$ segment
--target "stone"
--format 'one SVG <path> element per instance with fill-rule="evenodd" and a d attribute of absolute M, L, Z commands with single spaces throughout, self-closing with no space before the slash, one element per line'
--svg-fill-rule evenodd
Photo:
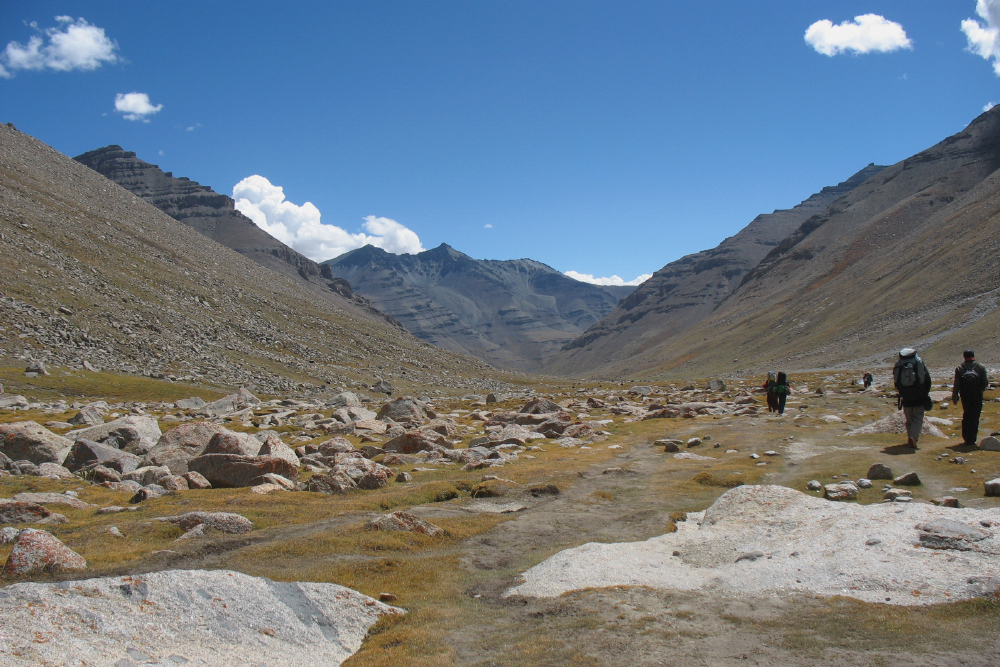
<path fill-rule="evenodd" d="M 985 438 L 980 442 L 979 449 L 986 451 L 1000 451 L 1000 439 L 994 436 L 990 436 Z"/>
<path fill-rule="evenodd" d="M 812 480 L 807 483 L 807 489 L 811 491 L 819 491 L 823 489 L 823 485 L 817 480 Z"/>
<path fill-rule="evenodd" d="M 20 531 L 1 573 L 0 577 L 23 576 L 34 574 L 43 574 L 56 573 L 66 570 L 86 570 L 86 561 L 78 554 L 67 547 L 56 537 L 44 530 L 27 528 Z M 9 618 L 5 616 L 5 627 L 9 627 Z"/>
<path fill-rule="evenodd" d="M 114 537 L 122 538 L 126 536 L 121 532 L 119 528 L 115 526 L 108 527 L 108 533 Z"/>
<path fill-rule="evenodd" d="M 160 479 L 157 483 L 163 487 L 166 491 L 181 491 L 188 490 L 189 488 L 187 481 L 184 477 L 170 474 Z"/>
<path fill-rule="evenodd" d="M 285 460 L 291 465 L 297 468 L 299 465 L 299 460 L 294 451 L 274 434 L 269 433 L 257 452 L 256 456 L 268 456 Z"/>
<path fill-rule="evenodd" d="M 1000 496 L 1000 477 L 995 479 L 991 480 L 984 483 L 985 496 L 989 496 L 994 497 Z"/>
<path fill-rule="evenodd" d="M 384 393 L 389 396 L 394 390 L 393 386 L 388 382 L 383 379 L 379 378 L 375 384 L 371 385 L 370 390 L 374 392 L 380 393 Z"/>
<path fill-rule="evenodd" d="M 92 407 L 85 407 L 67 421 L 69 424 L 77 426 L 97 426 L 104 423 L 103 417 L 99 411 Z"/>
<path fill-rule="evenodd" d="M 196 410 L 204 407 L 208 404 L 205 400 L 199 397 L 189 397 L 191 398 L 178 400 L 174 404 L 175 408 L 182 410 Z"/>
<path fill-rule="evenodd" d="M 47 506 L 53 504 L 62 505 L 66 505 L 75 509 L 88 509 L 94 506 L 68 494 L 43 492 L 23 492 L 14 495 L 12 499 L 19 502 L 32 502 Z"/>
<path fill-rule="evenodd" d="M 280 475 L 273 473 L 269 473 L 250 480 L 250 486 L 253 487 L 263 485 L 271 485 L 276 486 L 278 490 L 295 491 L 299 490 L 296 483 Z"/>
<path fill-rule="evenodd" d="M 385 422 L 374 419 L 360 419 L 353 422 L 354 432 L 363 431 L 373 435 L 382 435 L 386 433 L 388 429 L 388 426 Z"/>
<path fill-rule="evenodd" d="M 688 448 L 692 447 L 699 446 L 703 444 L 703 440 L 697 437 L 693 437 L 688 440 L 686 444 Z"/>
<path fill-rule="evenodd" d="M 905 423 L 905 415 L 901 409 L 891 415 L 875 422 L 859 427 L 847 432 L 845 435 L 850 436 L 877 434 L 903 434 L 906 432 Z M 944 438 L 946 437 L 936 425 L 925 419 L 922 426 L 921 434 Z"/>
<path fill-rule="evenodd" d="M 360 450 L 365 457 L 365 458 L 372 459 L 378 456 L 386 453 L 384 449 L 376 446 L 370 445 L 364 445 Z"/>
<path fill-rule="evenodd" d="M 354 393 L 350 392 L 341 392 L 328 401 L 327 405 L 334 408 L 345 407 L 361 407 L 362 403 Z"/>
<path fill-rule="evenodd" d="M 9 527 L 0 528 L 0 544 L 10 544 L 16 541 L 18 535 L 21 529 L 8 526 Z"/>
<path fill-rule="evenodd" d="M 760 551 L 753 551 L 751 552 L 745 552 L 734 561 L 738 563 L 742 561 L 754 562 L 763 557 L 766 555 Z"/>
<path fill-rule="evenodd" d="M 884 501 L 896 502 L 902 498 L 912 499 L 912 490 L 890 488 L 885 491 L 883 498 Z"/>
<path fill-rule="evenodd" d="M 720 379 L 712 379 L 708 381 L 707 389 L 714 392 L 722 392 L 726 391 L 726 385 L 724 381 Z"/>
<path fill-rule="evenodd" d="M 388 441 L 382 447 L 387 452 L 395 452 L 405 454 L 411 454 L 421 451 L 428 451 L 445 448 L 451 449 L 454 445 L 443 436 L 433 431 L 410 430 Z"/>
<path fill-rule="evenodd" d="M 0 409 L 23 408 L 29 406 L 29 401 L 23 396 L 16 395 L 12 396 L 7 396 L 0 398 Z"/>
<path fill-rule="evenodd" d="M 413 477 L 409 473 L 400 471 L 396 476 L 396 483 L 407 483 L 412 481 Z"/>
<path fill-rule="evenodd" d="M 857 481 L 857 486 L 861 489 L 867 489 L 871 488 L 873 484 L 871 480 L 867 478 L 862 478 Z"/>
<path fill-rule="evenodd" d="M 92 427 L 70 431 L 64 435 L 71 440 L 86 439 L 98 442 L 104 442 L 107 438 L 127 433 L 129 438 L 133 438 L 132 432 L 141 439 L 145 439 L 155 442 L 161 438 L 161 432 L 157 420 L 148 416 L 136 415 L 130 415 Z M 132 429 L 125 432 L 121 429 Z"/>
<path fill-rule="evenodd" d="M 668 441 L 657 441 L 658 444 L 663 443 L 664 451 L 668 453 L 673 452 L 679 452 L 680 448 L 679 444 L 675 441 L 666 440 Z"/>
<path fill-rule="evenodd" d="M 261 403 L 260 399 L 253 395 L 252 393 L 241 387 L 238 392 L 204 405 L 197 413 L 209 417 L 220 417 L 229 415 L 233 413 L 241 411 Z"/>
<path fill-rule="evenodd" d="M 144 486 L 151 484 L 158 483 L 159 480 L 172 474 L 172 472 L 167 466 L 144 466 L 135 469 L 123 475 L 121 479 L 134 481 Z"/>
<path fill-rule="evenodd" d="M 394 422 L 411 423 L 420 423 L 435 415 L 427 409 L 425 405 L 419 401 L 411 397 L 402 397 L 392 400 L 383 405 L 377 414 L 377 419 L 382 421 L 391 420 Z"/>
<path fill-rule="evenodd" d="M 916 472 L 911 472 L 894 478 L 893 484 L 897 486 L 914 486 L 921 485 L 921 481 Z"/>
<path fill-rule="evenodd" d="M 137 456 L 110 446 L 84 439 L 77 439 L 64 462 L 65 467 L 74 472 L 85 468 L 98 466 L 113 469 L 122 474 L 130 473 L 139 467 L 141 459 Z"/>
<path fill-rule="evenodd" d="M 314 474 L 306 483 L 308 491 L 330 494 L 339 494 L 356 488 L 356 484 L 353 479 L 343 472 L 338 471 L 322 474 Z"/>
<path fill-rule="evenodd" d="M 270 473 L 275 473 L 290 479 L 295 479 L 299 473 L 297 467 L 283 459 L 274 457 L 246 456 L 231 454 L 206 454 L 190 460 L 187 467 L 191 471 L 199 473 L 212 484 L 213 488 L 228 488 L 247 487 L 253 478 Z"/>
<path fill-rule="evenodd" d="M 122 482 L 121 473 L 117 470 L 100 465 L 96 465 L 87 471 L 88 478 L 95 483 L 100 484 L 104 482 Z"/>
<path fill-rule="evenodd" d="M 602 409 L 606 407 L 606 403 L 602 400 L 594 397 L 589 397 L 586 403 L 587 407 L 591 409 Z"/>
<path fill-rule="evenodd" d="M 185 532 L 199 525 L 205 525 L 224 533 L 233 534 L 242 534 L 251 532 L 253 528 L 253 522 L 239 514 L 223 512 L 203 512 L 199 511 L 186 513 L 181 515 L 157 518 L 156 521 L 164 521 L 178 526 Z"/>
<path fill-rule="evenodd" d="M 29 523 L 36 523 L 51 515 L 51 512 L 41 505 L 37 503 L 4 499 L 0 499 L 0 524 Z"/>
<path fill-rule="evenodd" d="M 970 551 L 976 548 L 975 543 L 986 539 L 991 536 L 989 532 L 960 522 L 948 519 L 936 519 L 917 526 L 917 529 L 923 531 L 918 537 L 920 546 L 933 549 L 949 549 L 963 551 Z"/>
<path fill-rule="evenodd" d="M 960 508 L 962 506 L 958 498 L 951 496 L 944 496 L 932 499 L 932 503 L 938 506 L 954 508 Z"/>
<path fill-rule="evenodd" d="M 871 465 L 866 476 L 869 480 L 890 480 L 894 478 L 892 470 L 884 464 L 880 463 Z"/>
<path fill-rule="evenodd" d="M 338 436 L 323 442 L 318 445 L 318 452 L 324 456 L 331 456 L 337 453 L 352 453 L 356 451 L 354 446 L 350 441 L 343 437 Z"/>
<path fill-rule="evenodd" d="M 485 401 L 487 404 L 496 403 L 500 400 L 496 393 L 491 392 L 486 395 Z"/>
<path fill-rule="evenodd" d="M 404 531 L 415 532 L 433 537 L 445 534 L 443 529 L 412 514 L 402 511 L 396 511 L 372 519 L 365 524 L 366 530 Z"/>
<path fill-rule="evenodd" d="M 172 570 L 61 583 L 21 583 L 5 588 L 0 601 L 0 615 L 4 620 L 4 654 L 9 665 L 99 665 L 123 667 L 152 664 L 172 667 L 202 665 L 320 665 L 337 667 L 359 649 L 371 626 L 383 616 L 405 612 L 336 584 L 301 582 L 278 582 L 225 570 Z M 43 645 L 37 642 L 39 636 L 48 639 Z"/>
<path fill-rule="evenodd" d="M 46 462 L 62 464 L 73 445 L 73 440 L 55 434 L 33 421 L 26 421 L 4 424 L 0 424 L 0 451 L 14 461 L 27 460 L 37 465 Z"/>
<path fill-rule="evenodd" d="M 208 444 L 201 453 L 202 455 L 215 454 L 230 454 L 244 456 L 256 456 L 261 446 L 260 441 L 252 435 L 245 433 L 235 432 L 225 429 L 212 436 Z"/>
<path fill-rule="evenodd" d="M 52 477 L 67 478 L 72 476 L 72 472 L 65 467 L 59 464 L 46 462 L 38 465 L 36 474 L 39 476 Z"/>
<path fill-rule="evenodd" d="M 368 472 L 357 481 L 357 488 L 367 490 L 375 490 L 387 486 L 392 471 L 387 468 L 381 468 Z"/>
<path fill-rule="evenodd" d="M 181 475 L 187 482 L 189 489 L 208 489 L 213 488 L 211 484 L 204 476 L 196 472 L 190 471 Z"/>
<path fill-rule="evenodd" d="M 189 471 L 188 464 L 190 460 L 202 454 L 213 437 L 218 433 L 229 431 L 220 425 L 201 421 L 195 421 L 182 424 L 168 431 L 161 436 L 156 444 L 145 457 L 144 462 L 149 465 L 165 465 L 175 474 L 183 474 Z"/>
<path fill-rule="evenodd" d="M 853 482 L 848 481 L 834 484 L 828 484 L 824 486 L 824 497 L 830 500 L 845 500 L 856 499 L 858 492 L 858 486 Z"/>
<path fill-rule="evenodd" d="M 530 400 L 520 409 L 519 413 L 530 414 L 548 414 L 560 411 L 559 405 L 548 399 L 538 397 Z"/>
<path fill-rule="evenodd" d="M 44 363 L 37 360 L 31 360 L 23 373 L 27 375 L 32 376 L 47 376 L 49 373 Z"/>

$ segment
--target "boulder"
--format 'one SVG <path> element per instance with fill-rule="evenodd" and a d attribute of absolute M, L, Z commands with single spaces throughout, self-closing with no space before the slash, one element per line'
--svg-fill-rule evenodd
<path fill-rule="evenodd" d="M 315 474 L 308 480 L 306 489 L 309 491 L 330 494 L 336 494 L 345 492 L 357 488 L 354 480 L 344 472 L 337 471 L 323 474 Z"/>
<path fill-rule="evenodd" d="M 23 373 L 29 376 L 47 376 L 49 373 L 44 363 L 37 360 L 31 360 Z"/>
<path fill-rule="evenodd" d="M 389 396 L 394 390 L 393 386 L 388 382 L 383 379 L 379 378 L 375 384 L 371 385 L 370 390 L 374 392 L 380 393 L 384 393 Z"/>
<path fill-rule="evenodd" d="M 519 413 L 530 414 L 548 414 L 561 411 L 559 405 L 548 399 L 539 397 L 530 400 L 520 409 Z"/>
<path fill-rule="evenodd" d="M 327 405 L 334 408 L 349 407 L 361 407 L 362 403 L 354 393 L 345 391 L 338 394 L 328 401 Z"/>
<path fill-rule="evenodd" d="M 387 486 L 392 472 L 389 468 L 380 467 L 365 474 L 357 481 L 357 488 L 367 490 L 374 490 Z"/>
<path fill-rule="evenodd" d="M 921 532 L 918 537 L 920 546 L 933 549 L 946 549 L 962 551 L 971 551 L 976 548 L 975 544 L 992 536 L 989 532 L 960 522 L 948 519 L 937 519 L 915 526 Z"/>
<path fill-rule="evenodd" d="M 499 396 L 495 393 L 492 392 L 487 394 L 485 401 L 487 403 L 495 403 L 499 402 Z"/>
<path fill-rule="evenodd" d="M 432 431 L 410 430 L 386 442 L 382 448 L 387 452 L 393 452 L 405 454 L 411 454 L 421 451 L 428 451 L 445 448 L 451 449 L 454 445 L 443 436 Z"/>
<path fill-rule="evenodd" d="M 137 482 L 143 486 L 159 483 L 159 480 L 171 475 L 172 471 L 167 466 L 143 466 L 123 475 L 123 480 L 128 480 Z"/>
<path fill-rule="evenodd" d="M 144 462 L 150 465 L 165 465 L 175 474 L 183 474 L 189 470 L 188 463 L 192 458 L 201 455 L 213 437 L 218 433 L 229 431 L 220 425 L 206 422 L 197 421 L 180 425 L 168 431 L 160 437 L 158 442 L 145 457 Z"/>
<path fill-rule="evenodd" d="M 77 439 L 64 462 L 65 467 L 73 472 L 89 467 L 100 466 L 113 469 L 123 474 L 132 472 L 139 466 L 141 459 L 137 456 L 110 446 L 84 439 Z"/>
<path fill-rule="evenodd" d="M 29 406 L 29 401 L 23 396 L 16 395 L 12 396 L 5 396 L 0 399 L 0 409 L 22 408 Z"/>
<path fill-rule="evenodd" d="M 601 409 L 606 407 L 605 401 L 590 396 L 587 400 L 587 407 L 593 409 Z"/>
<path fill-rule="evenodd" d="M 155 442 L 162 436 L 157 420 L 147 416 L 130 415 L 109 422 L 83 429 L 67 432 L 64 437 L 74 440 L 82 438 L 98 442 L 103 442 L 121 429 L 130 428 L 141 438 L 145 438 Z"/>
<path fill-rule="evenodd" d="M 141 457 L 146 455 L 155 445 L 159 437 L 142 436 L 140 432 L 133 426 L 122 426 L 111 431 L 105 438 L 100 441 L 102 443 Z"/>
<path fill-rule="evenodd" d="M 94 506 L 68 494 L 45 492 L 21 492 L 12 497 L 14 501 L 23 502 L 32 502 L 47 506 L 53 504 L 57 504 L 66 505 L 75 509 L 87 509 Z"/>
<path fill-rule="evenodd" d="M 73 444 L 72 440 L 55 434 L 33 421 L 27 421 L 5 424 L 0 424 L 0 451 L 14 461 L 27 460 L 37 465 L 45 462 L 62 464 L 71 449 Z"/>
<path fill-rule="evenodd" d="M 232 488 L 249 486 L 251 479 L 270 473 L 274 473 L 290 479 L 295 479 L 298 474 L 298 468 L 284 459 L 266 456 L 245 456 L 233 454 L 207 454 L 191 459 L 188 463 L 189 470 L 200 474 L 211 483 L 214 488 Z"/>
<path fill-rule="evenodd" d="M 175 475 L 171 474 L 160 478 L 157 483 L 167 491 L 179 491 L 188 490 L 189 486 L 186 479 L 179 475 Z"/>
<path fill-rule="evenodd" d="M 360 419 L 353 422 L 353 425 L 355 432 L 366 432 L 371 435 L 382 435 L 386 433 L 388 429 L 388 426 L 385 422 L 374 419 Z"/>
<path fill-rule="evenodd" d="M 318 445 L 318 450 L 321 455 L 326 456 L 332 456 L 338 453 L 350 453 L 356 451 L 352 443 L 345 438 L 338 436 L 323 442 Z"/>
<path fill-rule="evenodd" d="M 402 511 L 397 511 L 376 517 L 365 524 L 366 530 L 406 531 L 419 533 L 430 536 L 436 536 L 444 534 L 443 529 L 412 514 Z"/>
<path fill-rule="evenodd" d="M 714 392 L 722 392 L 726 391 L 726 385 L 724 381 L 720 379 L 710 379 L 707 385 L 707 389 Z"/>
<path fill-rule="evenodd" d="M 841 482 L 843 483 L 828 484 L 824 486 L 824 497 L 830 500 L 847 500 L 856 498 L 859 490 L 857 486 L 854 482 Z"/>
<path fill-rule="evenodd" d="M 921 481 L 916 472 L 911 472 L 894 478 L 893 484 L 897 486 L 914 486 L 921 485 Z"/>
<path fill-rule="evenodd" d="M 101 425 L 105 422 L 102 415 L 98 410 L 93 407 L 85 407 L 67 421 L 69 424 L 77 426 L 85 426 L 89 427 Z"/>
<path fill-rule="evenodd" d="M 204 476 L 199 473 L 190 471 L 181 475 L 187 482 L 189 489 L 208 489 L 213 488 L 211 484 Z"/>
<path fill-rule="evenodd" d="M 173 404 L 177 409 L 186 410 L 196 410 L 204 407 L 208 404 L 205 400 L 199 397 L 190 397 L 192 398 L 178 400 Z"/>
<path fill-rule="evenodd" d="M 111 468 L 107 468 L 101 465 L 97 465 L 92 468 L 89 471 L 90 478 L 94 483 L 101 484 L 105 482 L 120 482 L 122 481 L 120 472 Z"/>
<path fill-rule="evenodd" d="M 817 480 L 812 480 L 807 483 L 807 489 L 811 491 L 819 491 L 823 489 L 823 485 Z"/>
<path fill-rule="evenodd" d="M 869 480 L 889 480 L 894 478 L 893 472 L 887 465 L 880 463 L 876 463 L 870 467 L 866 476 Z"/>
<path fill-rule="evenodd" d="M 419 401 L 411 397 L 401 397 L 392 400 L 383 405 L 377 414 L 377 419 L 383 421 L 390 419 L 395 422 L 412 423 L 420 423 L 433 416 L 433 413 L 428 411 L 427 407 Z"/>
<path fill-rule="evenodd" d="M 223 512 L 211 512 L 195 511 L 176 516 L 161 517 L 154 520 L 162 521 L 177 525 L 185 532 L 199 525 L 205 525 L 221 532 L 232 534 L 242 534 L 251 532 L 253 528 L 253 522 L 239 514 Z"/>
<path fill-rule="evenodd" d="M 944 507 L 959 508 L 962 506 L 958 498 L 951 496 L 942 496 L 932 500 L 932 504 Z"/>
<path fill-rule="evenodd" d="M 63 583 L 21 583 L 5 588 L 0 603 L 0 615 L 4 620 L 4 665 L 97 665 L 127 667 L 134 665 L 247 665 L 340 665 L 360 648 L 371 626 L 384 615 L 404 612 L 336 584 L 301 582 L 279 582 L 225 570 L 172 570 Z"/>
<path fill-rule="evenodd" d="M 1000 496 L 1000 477 L 995 479 L 991 480 L 984 483 L 984 495 L 987 496 L 997 497 Z"/>
<path fill-rule="evenodd" d="M 382 448 L 370 445 L 364 445 L 360 450 L 365 457 L 365 458 L 372 459 L 387 452 Z"/>
<path fill-rule="evenodd" d="M 268 433 L 256 454 L 258 456 L 266 456 L 283 459 L 296 468 L 299 466 L 299 459 L 292 449 L 273 433 Z"/>
<path fill-rule="evenodd" d="M 252 479 L 250 483 L 251 487 L 264 485 L 275 486 L 276 490 L 297 491 L 298 487 L 295 482 L 284 477 L 273 473 L 269 473 L 259 477 Z"/>
<path fill-rule="evenodd" d="M 56 537 L 44 530 L 26 528 L 21 531 L 10 553 L 0 576 L 5 577 L 44 573 L 55 573 L 65 570 L 86 570 L 86 561 L 78 554 L 67 547 Z"/>
<path fill-rule="evenodd" d="M 231 431 L 224 429 L 213 436 L 201 454 L 231 454 L 243 456 L 256 456 L 262 444 L 253 435 Z"/>
<path fill-rule="evenodd" d="M 72 476 L 72 472 L 65 467 L 59 464 L 46 462 L 38 465 L 36 473 L 37 476 L 67 478 Z"/>
<path fill-rule="evenodd" d="M 197 413 L 209 417 L 221 417 L 250 408 L 261 403 L 260 399 L 253 395 L 252 393 L 241 387 L 238 392 L 204 405 Z"/>
<path fill-rule="evenodd" d="M 37 503 L 0 499 L 0 524 L 29 523 L 36 523 L 50 516 L 51 512 L 41 505 Z"/>
<path fill-rule="evenodd" d="M 983 439 L 980 444 L 979 447 L 980 450 L 989 451 L 1000 451 L 1000 439 L 994 436 L 990 436 Z"/>

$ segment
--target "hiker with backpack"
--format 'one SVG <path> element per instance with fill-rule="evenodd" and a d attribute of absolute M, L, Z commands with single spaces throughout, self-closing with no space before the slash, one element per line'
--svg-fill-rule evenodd
<path fill-rule="evenodd" d="M 783 414 L 784 412 L 786 400 L 790 392 L 788 384 L 787 376 L 785 372 L 777 372 L 776 383 L 773 391 L 777 398 L 777 402 L 776 409 L 779 414 Z"/>
<path fill-rule="evenodd" d="M 989 384 L 986 368 L 975 360 L 974 350 L 964 350 L 964 362 L 956 368 L 952 394 L 952 402 L 957 403 L 960 397 L 963 406 L 962 433 L 964 444 L 976 446 L 979 424 L 983 403 L 983 395 Z"/>
<path fill-rule="evenodd" d="M 766 399 L 769 413 L 778 411 L 778 398 L 774 391 L 777 384 L 776 375 L 774 372 L 768 372 L 767 378 L 763 386 L 766 391 Z"/>
<path fill-rule="evenodd" d="M 894 385 L 898 393 L 898 405 L 904 413 L 908 438 L 906 445 L 915 449 L 922 429 L 925 410 L 932 408 L 930 396 L 931 378 L 925 364 L 914 348 L 903 348 L 893 370 Z"/>
<path fill-rule="evenodd" d="M 862 382 L 865 390 L 869 389 L 873 382 L 873 377 L 871 373 L 866 371 L 862 377 Z"/>

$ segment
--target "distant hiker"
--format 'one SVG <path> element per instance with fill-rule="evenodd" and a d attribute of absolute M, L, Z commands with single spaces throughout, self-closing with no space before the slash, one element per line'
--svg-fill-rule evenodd
<path fill-rule="evenodd" d="M 776 408 L 779 414 L 783 414 L 787 397 L 790 395 L 790 390 L 788 384 L 787 376 L 785 372 L 777 372 L 776 383 L 774 388 L 774 392 L 777 398 L 777 403 Z"/>
<path fill-rule="evenodd" d="M 871 373 L 866 371 L 863 375 L 862 379 L 865 390 L 869 389 L 873 382 L 873 377 Z"/>
<path fill-rule="evenodd" d="M 962 430 L 963 441 L 967 445 L 976 445 L 980 418 L 982 410 L 984 393 L 989 384 L 986 368 L 975 360 L 974 350 L 964 350 L 964 362 L 956 368 L 952 396 L 952 402 L 957 403 L 960 397 L 963 407 Z"/>
<path fill-rule="evenodd" d="M 778 411 L 778 397 L 774 390 L 777 384 L 776 375 L 774 372 L 768 372 L 767 378 L 763 386 L 766 391 L 766 399 L 769 413 Z"/>
<path fill-rule="evenodd" d="M 912 348 L 903 348 L 893 370 L 894 385 L 899 394 L 898 405 L 904 412 L 908 439 L 906 445 L 916 449 L 922 428 L 925 410 L 932 406 L 929 394 L 931 387 L 931 378 L 923 361 Z"/>

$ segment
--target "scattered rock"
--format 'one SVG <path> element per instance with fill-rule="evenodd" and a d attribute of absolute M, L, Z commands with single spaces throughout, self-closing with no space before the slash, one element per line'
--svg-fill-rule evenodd
<path fill-rule="evenodd" d="M 949 549 L 963 551 L 970 551 L 975 548 L 975 544 L 992 536 L 988 531 L 973 527 L 960 522 L 948 519 L 937 519 L 923 524 L 917 525 L 917 529 L 923 531 L 919 536 L 919 545 L 930 549 Z"/>
<path fill-rule="evenodd" d="M 50 375 L 44 363 L 37 360 L 31 360 L 23 373 L 30 377 L 45 376 Z"/>
<path fill-rule="evenodd" d="M 983 439 L 980 444 L 979 447 L 980 450 L 989 451 L 1000 451 L 1000 439 L 994 436 L 990 436 Z"/>
<path fill-rule="evenodd" d="M 306 483 L 308 491 L 329 494 L 337 494 L 346 492 L 356 488 L 356 484 L 354 480 L 344 472 L 337 471 L 323 474 L 314 474 Z"/>
<path fill-rule="evenodd" d="M 902 411 L 900 410 L 887 417 L 867 425 L 852 430 L 846 433 L 847 436 L 852 436 L 874 434 L 901 434 L 906 432 L 905 423 L 905 417 Z M 947 437 L 935 425 L 924 419 L 921 432 L 923 434 L 943 438 Z"/>
<path fill-rule="evenodd" d="M 819 491 L 823 489 L 823 485 L 817 480 L 812 480 L 807 483 L 807 489 L 811 491 Z"/>
<path fill-rule="evenodd" d="M 220 425 L 201 421 L 196 421 L 180 425 L 164 433 L 158 440 L 156 444 L 149 452 L 144 460 L 145 464 L 166 466 L 175 474 L 183 474 L 189 471 L 188 462 L 201 454 L 215 435 L 229 430 Z"/>
<path fill-rule="evenodd" d="M 724 381 L 720 379 L 710 379 L 707 385 L 707 389 L 714 392 L 722 392 L 726 391 L 726 385 Z"/>
<path fill-rule="evenodd" d="M 895 478 L 892 471 L 887 465 L 881 463 L 877 463 L 872 465 L 869 469 L 866 477 L 871 480 L 887 480 Z"/>
<path fill-rule="evenodd" d="M 204 476 L 197 472 L 190 471 L 181 475 L 187 482 L 189 489 L 208 489 L 213 488 L 211 484 Z"/>
<path fill-rule="evenodd" d="M 67 547 L 56 537 L 44 530 L 27 528 L 21 530 L 9 555 L 0 577 L 21 576 L 42 573 L 54 573 L 64 570 L 86 570 L 86 561 L 78 554 Z M 10 619 L 5 613 L 5 627 L 11 630 Z M 6 593 L 10 589 L 4 589 Z"/>
<path fill-rule="evenodd" d="M 69 424 L 77 426 L 86 426 L 90 427 L 100 425 L 104 423 L 103 417 L 99 411 L 92 407 L 85 407 L 67 421 Z"/>
<path fill-rule="evenodd" d="M 122 474 L 129 473 L 137 469 L 141 461 L 140 457 L 107 445 L 84 439 L 78 439 L 73 445 L 64 462 L 65 467 L 74 472 L 85 468 L 99 466 L 108 469 L 113 469 Z"/>
<path fill-rule="evenodd" d="M 400 511 L 382 515 L 367 522 L 364 527 L 368 530 L 407 531 L 420 533 L 431 537 L 445 534 L 443 529 L 412 514 Z"/>
<path fill-rule="evenodd" d="M 407 483 L 412 481 L 413 477 L 409 473 L 400 471 L 396 476 L 396 483 Z"/>
<path fill-rule="evenodd" d="M 210 482 L 214 488 L 247 487 L 252 479 L 270 473 L 274 473 L 290 479 L 297 478 L 298 468 L 284 459 L 266 456 L 245 456 L 233 454 L 206 454 L 190 460 L 187 465 L 190 471 L 197 472 Z"/>
<path fill-rule="evenodd" d="M 37 465 L 46 462 L 62 464 L 74 444 L 72 440 L 55 434 L 33 421 L 27 421 L 5 424 L 0 424 L 0 451 L 14 461 L 27 460 Z"/>
<path fill-rule="evenodd" d="M 944 507 L 958 508 L 962 506 L 958 498 L 951 496 L 944 496 L 932 499 L 932 504 Z"/>
<path fill-rule="evenodd" d="M 985 495 L 988 496 L 994 496 L 992 497 L 1000 496 L 1000 477 L 992 480 L 985 482 L 984 486 L 985 488 Z"/>
<path fill-rule="evenodd" d="M 0 524 L 29 523 L 36 523 L 51 515 L 51 512 L 41 505 L 33 502 L 17 501 L 5 499 L 0 499 Z"/>
<path fill-rule="evenodd" d="M 883 501 L 895 502 L 905 498 L 907 501 L 912 500 L 912 491 L 903 489 L 888 488 L 885 492 L 883 497 Z"/>
<path fill-rule="evenodd" d="M 72 440 L 85 439 L 104 443 L 109 438 L 114 437 L 119 441 L 116 446 L 125 447 L 135 438 L 153 443 L 160 439 L 161 433 L 157 420 L 148 416 L 136 415 L 131 415 L 90 427 L 67 432 L 64 436 Z"/>
<path fill-rule="evenodd" d="M 401 397 L 388 402 L 377 412 L 377 419 L 383 421 L 388 420 L 404 423 L 420 423 L 434 416 L 433 412 L 429 412 L 425 404 L 411 397 Z"/>
<path fill-rule="evenodd" d="M 253 522 L 239 514 L 222 512 L 190 512 L 182 515 L 156 518 L 155 521 L 162 521 L 177 525 L 185 532 L 198 525 L 203 524 L 221 532 L 232 534 L 240 534 L 252 532 Z"/>
<path fill-rule="evenodd" d="M 921 481 L 916 472 L 911 472 L 894 478 L 893 484 L 897 486 L 914 486 L 921 485 Z"/>
<path fill-rule="evenodd" d="M 693 437 L 688 440 L 686 444 L 688 448 L 698 446 L 703 444 L 703 440 L 697 437 Z"/>
<path fill-rule="evenodd" d="M 861 489 L 867 489 L 871 488 L 873 484 L 871 480 L 867 478 L 862 478 L 857 481 L 857 486 Z"/>
<path fill-rule="evenodd" d="M 541 398 L 534 398 L 529 401 L 518 411 L 523 414 L 548 414 L 560 411 L 559 405 L 549 399 Z"/>
<path fill-rule="evenodd" d="M 190 398 L 178 400 L 173 404 L 177 409 L 184 410 L 197 410 L 206 406 L 207 402 L 203 399 L 199 397 L 190 397 Z"/>
<path fill-rule="evenodd" d="M 74 509 L 86 509 L 94 507 L 93 505 L 86 503 L 71 495 L 60 493 L 50 493 L 42 492 L 38 493 L 30 492 L 22 492 L 13 496 L 13 501 L 37 503 L 45 506 L 54 504 L 61 505 L 66 505 Z"/>

